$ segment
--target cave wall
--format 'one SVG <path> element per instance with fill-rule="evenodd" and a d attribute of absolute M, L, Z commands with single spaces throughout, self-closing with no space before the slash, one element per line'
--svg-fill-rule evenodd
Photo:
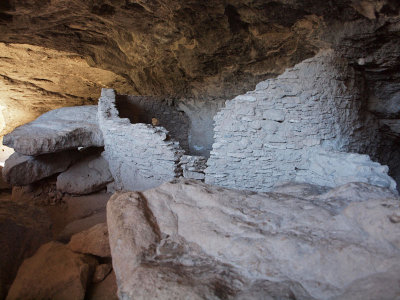
<path fill-rule="evenodd" d="M 173 0 L 98 0 L 72 1 L 2 0 L 0 8 L 0 97 L 3 107 L 4 131 L 1 135 L 49 110 L 63 106 L 94 104 L 100 87 L 116 88 L 117 93 L 154 96 L 177 99 L 192 107 L 192 99 L 199 100 L 191 112 L 192 150 L 204 155 L 209 152 L 212 140 L 211 129 L 211 116 L 220 106 L 212 107 L 205 112 L 203 102 L 221 102 L 253 89 L 258 82 L 278 76 L 287 68 L 315 55 L 320 49 L 333 47 L 363 71 L 370 87 L 371 110 L 388 115 L 397 110 L 398 96 L 398 78 L 399 2 L 395 0 L 346 0 L 334 1 L 232 0 L 183 1 Z M 202 138 L 199 131 L 207 132 L 207 136 Z"/>
<path fill-rule="evenodd" d="M 388 169 L 372 162 L 368 156 L 360 156 L 357 160 L 355 156 L 344 152 L 366 153 L 375 158 L 379 156 L 377 152 L 381 140 L 378 120 L 366 110 L 363 95 L 364 82 L 346 60 L 336 56 L 332 50 L 322 52 L 315 57 L 302 62 L 276 78 L 259 83 L 255 90 L 226 102 L 226 106 L 215 116 L 215 140 L 206 171 L 206 182 L 229 187 L 261 191 L 269 191 L 276 183 L 297 180 L 328 186 L 333 186 L 351 181 L 369 182 L 395 189 L 395 183 L 386 174 Z"/>

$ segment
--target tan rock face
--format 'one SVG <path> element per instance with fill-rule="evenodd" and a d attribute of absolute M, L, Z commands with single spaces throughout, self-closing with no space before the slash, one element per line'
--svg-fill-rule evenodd
<path fill-rule="evenodd" d="M 79 233 L 72 236 L 71 240 L 68 245 L 69 248 L 74 251 L 77 252 L 94 255 L 102 257 L 111 257 L 108 234 L 107 223 L 98 224 L 87 230 Z"/>
<path fill-rule="evenodd" d="M 0 298 L 2 299 L 6 296 L 7 291 L 13 280 L 19 267 L 25 258 L 29 257 L 34 254 L 37 249 L 44 243 L 48 242 L 51 238 L 51 224 L 49 219 L 44 210 L 24 205 L 19 205 L 14 202 L 1 200 L 0 203 L 0 289 Z"/>
<path fill-rule="evenodd" d="M 11 288 L 7 297 L 8 300 L 15 299 L 84 299 L 87 284 L 97 262 L 94 258 L 80 254 L 76 254 L 60 243 L 55 242 L 51 242 L 41 247 L 34 256 L 24 261 Z"/>
<path fill-rule="evenodd" d="M 89 66 L 83 57 L 74 53 L 25 44 L 10 44 L 0 43 L 0 134 L 4 135 L 17 126 L 31 121 L 46 111 L 61 107 L 88 104 L 94 104 L 99 95 L 100 87 L 117 86 L 126 92 L 131 91 L 126 80 L 112 72 Z"/>

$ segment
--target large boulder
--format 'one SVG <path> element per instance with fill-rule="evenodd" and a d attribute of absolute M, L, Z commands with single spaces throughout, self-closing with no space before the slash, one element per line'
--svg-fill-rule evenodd
<path fill-rule="evenodd" d="M 24 259 L 34 254 L 39 247 L 51 239 L 51 224 L 47 215 L 42 209 L 18 204 L 8 201 L 0 201 L 0 291 L 0 299 L 3 299 L 17 272 L 18 268 Z"/>
<path fill-rule="evenodd" d="M 54 153 L 37 156 L 30 156 L 22 155 L 16 152 L 9 157 L 6 161 L 2 173 L 4 179 L 12 185 L 21 186 L 30 184 L 39 180 L 64 171 L 82 155 L 78 150 L 69 150 L 58 153 Z"/>
<path fill-rule="evenodd" d="M 73 251 L 86 254 L 90 254 L 102 257 L 111 257 L 109 242 L 109 238 L 108 231 L 106 223 L 100 223 L 87 230 L 83 231 L 72 236 L 68 246 Z"/>
<path fill-rule="evenodd" d="M 3 137 L 3 144 L 14 149 L 17 152 L 26 155 L 32 155 L 34 156 L 47 153 L 51 153 L 81 147 L 90 147 L 92 146 L 99 147 L 103 146 L 103 137 L 97 123 L 97 106 L 92 105 L 84 106 L 66 107 L 50 111 L 44 114 L 35 120 L 17 128 L 12 132 Z"/>
<path fill-rule="evenodd" d="M 267 299 L 348 299 L 357 295 L 357 299 L 375 299 L 379 291 L 379 299 L 391 299 L 400 293 L 400 286 L 396 284 L 400 279 L 400 203 L 398 198 L 388 190 L 372 187 L 366 183 L 349 185 L 329 190 L 310 186 L 302 197 L 285 194 L 291 188 L 281 188 L 279 193 L 263 193 L 245 192 L 211 186 L 198 182 L 182 179 L 142 192 L 127 192 L 114 194 L 107 206 L 107 217 L 114 268 L 117 278 L 120 299 L 208 298 Z M 369 197 L 364 197 L 363 189 L 369 193 Z M 351 195 L 347 200 L 344 191 Z"/>
<path fill-rule="evenodd" d="M 97 262 L 93 257 L 75 253 L 68 249 L 65 245 L 55 242 L 51 242 L 42 246 L 34 256 L 24 261 L 18 272 L 17 276 L 13 283 L 7 296 L 6 300 L 19 299 L 84 299 L 87 285 L 95 268 Z"/>
<path fill-rule="evenodd" d="M 113 178 L 109 170 L 108 163 L 101 155 L 92 155 L 73 165 L 66 171 L 60 174 L 57 178 L 57 188 L 58 190 L 72 194 L 89 194 L 100 190 L 106 187 L 108 183 L 112 182 Z"/>

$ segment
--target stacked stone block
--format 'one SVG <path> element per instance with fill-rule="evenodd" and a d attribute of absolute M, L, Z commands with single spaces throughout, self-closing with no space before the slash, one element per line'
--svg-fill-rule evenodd
<path fill-rule="evenodd" d="M 306 174 L 312 175 L 316 184 L 326 183 L 332 187 L 335 181 L 334 174 L 316 174 L 310 163 L 310 157 L 319 153 L 330 152 L 333 161 L 340 161 L 332 154 L 338 151 L 345 152 L 365 153 L 375 157 L 379 142 L 378 122 L 369 114 L 363 110 L 362 83 L 358 81 L 355 71 L 344 60 L 337 57 L 331 50 L 322 53 L 295 66 L 276 78 L 265 81 L 257 85 L 255 90 L 226 102 L 226 106 L 215 116 L 215 140 L 206 171 L 206 182 L 227 187 L 260 191 L 268 191 L 277 183 L 297 180 Z M 352 177 L 353 181 L 365 181 L 366 173 Z M 393 180 L 386 174 L 385 186 L 393 187 Z M 346 168 L 346 165 L 336 165 L 335 168 Z M 376 167 L 371 160 L 370 168 Z"/>
<path fill-rule="evenodd" d="M 103 89 L 98 106 L 98 117 L 99 125 L 103 133 L 105 148 L 104 156 L 109 163 L 110 169 L 115 181 L 115 189 L 138 190 L 145 190 L 159 185 L 181 175 L 183 171 L 179 167 L 179 161 L 184 152 L 180 147 L 178 142 L 169 138 L 168 131 L 163 127 L 140 123 L 132 124 L 128 118 L 119 118 L 119 112 L 116 106 L 115 92 L 110 89 Z"/>

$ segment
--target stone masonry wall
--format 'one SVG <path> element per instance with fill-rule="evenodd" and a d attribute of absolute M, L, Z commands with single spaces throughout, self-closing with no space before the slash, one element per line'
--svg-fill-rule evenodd
<path fill-rule="evenodd" d="M 323 157 L 326 163 L 332 165 L 331 170 L 343 170 L 347 168 L 342 152 L 365 153 L 375 157 L 379 142 L 378 124 L 372 116 L 364 111 L 362 95 L 363 82 L 359 81 L 354 70 L 343 60 L 335 56 L 330 49 L 287 70 L 279 77 L 259 83 L 255 90 L 226 102 L 226 106 L 215 116 L 215 140 L 206 171 L 206 182 L 227 187 L 260 191 L 268 191 L 277 183 L 312 178 L 313 183 L 334 186 L 337 181 L 379 181 L 381 185 L 393 188 L 394 182 L 378 164 L 374 164 L 367 156 L 362 159 L 363 167 L 370 171 L 342 175 L 347 172 L 320 172 L 314 162 L 316 157 Z M 374 176 L 382 176 L 382 180 L 373 180 Z M 342 176 L 341 180 L 336 180 L 338 176 Z"/>
<path fill-rule="evenodd" d="M 168 132 L 165 128 L 142 123 L 132 124 L 128 118 L 120 118 L 118 110 L 116 106 L 115 92 L 111 89 L 103 89 L 98 104 L 98 114 L 99 126 L 103 133 L 105 149 L 104 155 L 109 164 L 110 169 L 115 181 L 115 189 L 123 189 L 140 191 L 155 187 L 163 183 L 181 175 L 181 168 L 178 167 L 180 158 L 184 151 L 179 147 L 179 143 L 169 138 Z"/>
<path fill-rule="evenodd" d="M 164 127 L 169 133 L 171 137 L 178 141 L 182 149 L 189 153 L 189 146 L 188 142 L 189 120 L 186 114 L 176 108 L 173 100 L 169 99 L 157 98 L 149 96 L 117 95 L 116 96 L 116 103 L 120 118 L 128 118 L 133 123 L 139 123 L 152 124 L 152 118 L 156 118 L 158 121 L 160 126 Z"/>

